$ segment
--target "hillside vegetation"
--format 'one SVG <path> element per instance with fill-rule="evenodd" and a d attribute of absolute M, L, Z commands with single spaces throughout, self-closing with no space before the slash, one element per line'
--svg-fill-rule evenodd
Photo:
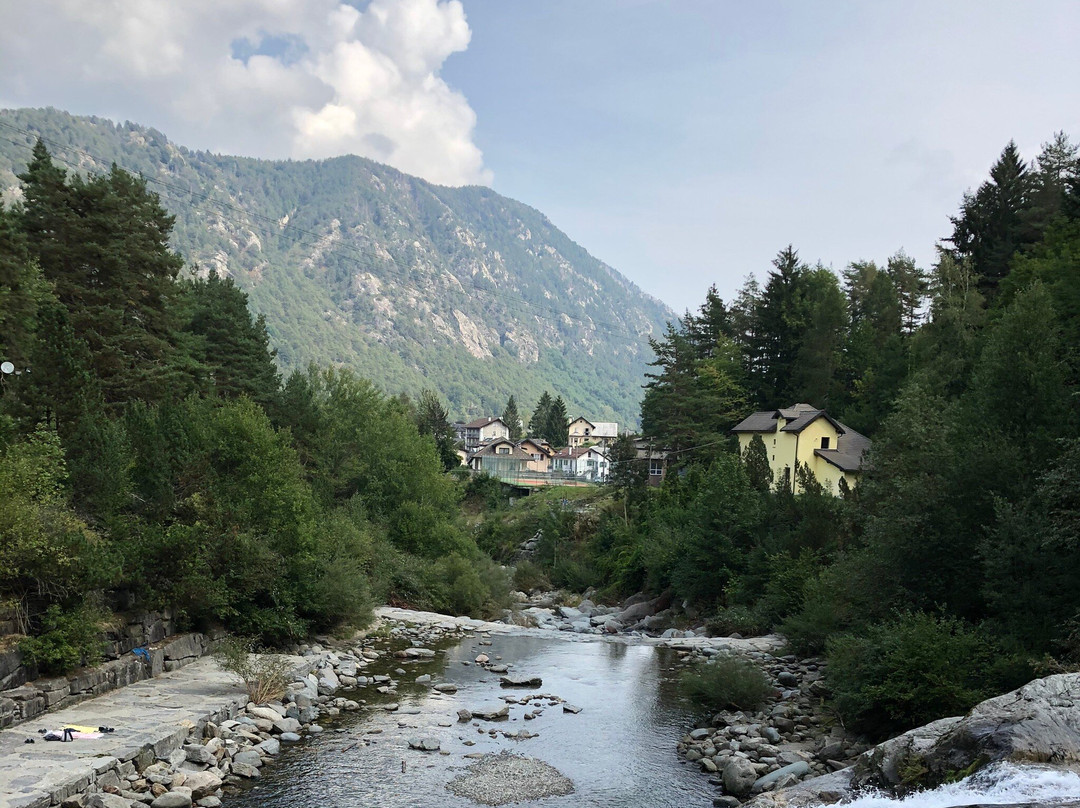
<path fill-rule="evenodd" d="M 529 577 L 567 587 L 596 586 L 609 598 L 668 590 L 687 613 L 701 613 L 717 633 L 782 631 L 799 653 L 828 654 L 828 681 L 846 726 L 880 737 L 960 712 L 1037 674 L 1080 665 L 1080 262 L 1080 164 L 1076 149 L 1062 133 L 1029 164 L 1010 142 L 982 185 L 963 199 L 934 266 L 924 272 L 901 254 L 882 265 L 856 260 L 841 275 L 805 264 L 791 247 L 782 250 L 761 286 L 752 280 L 730 304 L 711 292 L 702 307 L 653 343 L 657 356 L 641 410 L 643 427 L 673 450 L 663 487 L 647 488 L 647 469 L 625 445 L 616 445 L 612 503 L 589 511 L 550 509 L 523 525 L 501 516 L 477 534 L 492 552 L 505 553 L 538 526 L 545 533 Z M 787 406 L 807 401 L 874 437 L 870 467 L 856 488 L 836 497 L 803 468 L 796 470 L 800 493 L 772 483 L 764 442 L 755 441 L 740 458 L 728 429 L 752 410 Z"/>
<path fill-rule="evenodd" d="M 384 392 L 417 395 L 425 386 L 441 393 L 457 418 L 498 413 L 511 394 L 530 407 L 546 388 L 560 391 L 572 411 L 628 424 L 636 417 L 642 374 L 649 357 L 647 339 L 660 331 L 671 312 L 568 238 L 538 211 L 482 187 L 449 188 L 434 185 L 366 159 L 350 156 L 320 161 L 268 161 L 189 151 L 153 129 L 49 110 L 0 110 L 0 187 L 9 201 L 18 197 L 16 174 L 23 171 L 39 134 L 60 164 L 80 172 L 106 172 L 111 163 L 142 175 L 176 220 L 169 245 L 201 275 L 214 268 L 247 292 L 253 312 L 262 315 L 280 366 L 287 371 L 315 363 L 347 367 L 377 382 Z"/>
<path fill-rule="evenodd" d="M 172 609 L 185 626 L 218 625 L 274 643 L 366 620 L 373 601 L 409 603 L 458 613 L 495 611 L 505 602 L 508 581 L 477 547 L 459 513 L 463 485 L 446 473 L 433 438 L 420 432 L 414 411 L 348 369 L 309 367 L 280 380 L 263 321 L 248 312 L 245 293 L 229 278 L 180 278 L 183 260 L 168 248 L 172 220 L 142 181 L 119 169 L 86 178 L 64 172 L 39 142 L 22 180 L 22 204 L 0 210 L 0 355 L 14 366 L 0 388 L 0 617 L 20 624 L 23 650 L 44 671 L 62 671 L 93 658 L 101 646 L 96 627 L 111 608 Z"/>

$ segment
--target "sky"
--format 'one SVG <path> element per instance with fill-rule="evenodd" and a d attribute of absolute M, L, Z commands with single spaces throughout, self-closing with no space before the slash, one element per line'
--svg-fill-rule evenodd
<path fill-rule="evenodd" d="M 181 145 L 249 156 L 308 158 L 356 152 L 441 184 L 484 184 L 540 210 L 572 238 L 678 312 L 698 307 L 711 283 L 729 299 L 750 272 L 764 280 L 778 251 L 792 243 L 803 260 L 841 270 L 853 260 L 884 261 L 901 248 L 928 268 L 965 191 L 976 188 L 1010 138 L 1030 160 L 1059 129 L 1080 140 L 1080 4 L 1072 0 L 901 0 L 744 3 L 725 0 L 354 0 L 34 0 L 0 0 L 0 106 L 50 106 L 155 126 Z"/>

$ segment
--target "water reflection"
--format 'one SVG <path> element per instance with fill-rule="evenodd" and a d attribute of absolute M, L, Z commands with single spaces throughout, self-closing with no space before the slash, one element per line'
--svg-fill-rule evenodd
<path fill-rule="evenodd" d="M 244 795 L 227 799 L 226 808 L 344 806 L 394 808 L 474 805 L 448 792 L 444 785 L 468 764 L 465 753 L 510 750 L 545 760 L 576 782 L 576 794 L 529 802 L 530 806 L 612 806 L 616 808 L 651 808 L 709 806 L 715 790 L 697 770 L 678 762 L 673 747 L 689 718 L 670 685 L 668 652 L 649 647 L 597 642 L 571 642 L 554 638 L 514 636 L 492 638 L 492 646 L 480 646 L 478 639 L 466 640 L 428 663 L 404 666 L 409 673 L 398 678 L 400 712 L 388 713 L 379 708 L 346 718 L 322 736 L 284 753 L 278 763 L 267 768 L 257 787 Z M 500 695 L 532 692 L 500 689 L 497 676 L 469 663 L 481 652 L 512 666 L 512 672 L 544 677 L 540 692 L 554 694 L 582 708 L 580 715 L 565 714 L 560 707 L 546 707 L 536 720 L 522 720 L 529 707 L 512 705 L 509 721 L 457 724 L 458 709 L 500 704 Z M 437 736 L 448 755 L 420 753 L 406 749 L 409 737 Z M 445 695 L 411 683 L 422 672 L 459 686 L 457 694 Z M 492 726 L 510 733 L 524 728 L 539 736 L 522 742 L 487 735 Z M 356 694 L 374 705 L 388 701 L 367 689 Z"/>

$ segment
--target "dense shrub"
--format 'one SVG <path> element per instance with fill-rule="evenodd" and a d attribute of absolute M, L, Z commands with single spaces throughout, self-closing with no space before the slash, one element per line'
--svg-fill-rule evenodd
<path fill-rule="evenodd" d="M 20 643 L 20 649 L 27 659 L 36 664 L 41 674 L 63 674 L 81 665 L 95 665 L 101 660 L 104 647 L 102 632 L 107 626 L 109 615 L 101 609 L 90 604 L 85 603 L 63 610 L 59 604 L 50 604 L 40 621 L 40 626 L 35 635 L 24 638 Z"/>
<path fill-rule="evenodd" d="M 550 589 L 551 582 L 539 566 L 529 560 L 521 560 L 515 567 L 512 578 L 514 587 L 518 590 L 527 593 L 536 590 L 543 590 Z"/>
<path fill-rule="evenodd" d="M 903 614 L 890 621 L 873 624 L 861 631 L 834 635 L 827 643 L 828 679 L 840 715 L 848 726 L 876 737 L 884 737 L 943 717 L 962 714 L 979 702 L 1019 684 L 1026 679 L 1024 668 L 994 639 L 954 618 L 916 612 Z"/>
<path fill-rule="evenodd" d="M 680 689 L 684 695 L 696 704 L 713 712 L 726 709 L 753 710 L 761 706 L 775 691 L 765 674 L 753 662 L 735 655 L 717 656 L 713 661 L 697 666 L 694 670 L 684 673 L 680 680 Z"/>
<path fill-rule="evenodd" d="M 721 609 L 714 615 L 706 620 L 706 629 L 709 635 L 715 637 L 725 637 L 735 633 L 745 636 L 757 636 L 765 633 L 769 627 L 767 623 L 756 610 L 745 606 L 736 605 Z"/>

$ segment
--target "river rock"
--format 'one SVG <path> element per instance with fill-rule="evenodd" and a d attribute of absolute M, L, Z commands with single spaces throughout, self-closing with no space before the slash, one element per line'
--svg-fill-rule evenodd
<path fill-rule="evenodd" d="M 577 714 L 581 712 L 582 708 L 571 704 L 565 703 L 562 706 L 563 712 L 566 713 Z"/>
<path fill-rule="evenodd" d="M 933 780 L 946 778 L 949 773 L 968 768 L 975 762 L 1004 760 L 1066 764 L 1080 764 L 1080 673 L 1054 675 L 1033 681 L 1011 692 L 980 703 L 964 717 L 951 726 L 925 755 L 924 762 Z"/>
<path fill-rule="evenodd" d="M 254 748 L 261 751 L 268 755 L 274 756 L 280 753 L 280 744 L 279 740 L 271 738 L 260 743 Z"/>
<path fill-rule="evenodd" d="M 452 683 L 441 683 L 434 685 L 433 689 L 441 693 L 451 694 L 457 692 L 458 686 Z"/>
<path fill-rule="evenodd" d="M 283 732 L 279 737 L 280 742 L 295 743 L 301 741 L 301 736 L 295 732 Z"/>
<path fill-rule="evenodd" d="M 439 751 L 441 744 L 438 738 L 428 736 L 428 737 L 411 738 L 408 742 L 410 748 L 422 751 Z"/>
<path fill-rule="evenodd" d="M 752 791 L 757 792 L 764 791 L 776 785 L 787 777 L 792 776 L 797 779 L 802 777 L 811 771 L 809 764 L 804 761 L 800 761 L 783 767 L 767 774 L 757 779 L 752 786 Z"/>
<path fill-rule="evenodd" d="M 187 760 L 195 763 L 207 765 L 211 764 L 215 759 L 213 754 L 204 746 L 196 744 L 191 744 L 184 747 L 185 756 Z"/>
<path fill-rule="evenodd" d="M 185 787 L 190 788 L 192 793 L 192 798 L 197 800 L 212 794 L 222 785 L 222 779 L 218 776 L 208 771 L 189 773 L 184 783 Z"/>
<path fill-rule="evenodd" d="M 472 712 L 467 709 L 462 709 L 457 712 L 458 721 L 463 723 L 472 720 L 473 716 Z"/>
<path fill-rule="evenodd" d="M 262 706 L 249 706 L 247 710 L 249 716 L 255 719 L 263 719 L 272 722 L 280 720 L 283 716 L 276 711 L 268 707 Z"/>
<path fill-rule="evenodd" d="M 275 722 L 274 725 L 275 730 L 280 733 L 295 733 L 300 729 L 301 725 L 297 719 L 293 718 L 282 718 Z"/>
<path fill-rule="evenodd" d="M 151 804 L 151 808 L 190 808 L 192 805 L 192 799 L 190 794 L 180 791 L 169 791 L 155 798 Z"/>
<path fill-rule="evenodd" d="M 724 766 L 722 776 L 725 791 L 729 794 L 741 797 L 750 794 L 758 778 L 757 771 L 749 759 L 738 757 L 731 757 Z"/>
<path fill-rule="evenodd" d="M 232 766 L 232 773 L 238 776 L 250 779 L 252 779 L 260 777 L 260 772 L 258 767 L 246 764 L 234 762 Z"/>
<path fill-rule="evenodd" d="M 509 707 L 506 703 L 498 707 L 482 707 L 471 710 L 471 715 L 479 719 L 493 721 L 507 718 L 509 714 Z"/>
<path fill-rule="evenodd" d="M 84 808 L 130 808 L 130 801 L 120 796 L 108 793 L 92 794 L 83 802 L 74 805 L 80 805 Z M 61 808 L 68 802 L 61 803 Z"/>
<path fill-rule="evenodd" d="M 235 754 L 232 759 L 234 764 L 238 763 L 258 767 L 262 767 L 262 757 L 256 750 L 245 750 Z"/>
<path fill-rule="evenodd" d="M 515 675 L 509 676 L 502 676 L 499 681 L 503 687 L 524 687 L 529 688 L 542 686 L 542 678 L 538 676 Z"/>

